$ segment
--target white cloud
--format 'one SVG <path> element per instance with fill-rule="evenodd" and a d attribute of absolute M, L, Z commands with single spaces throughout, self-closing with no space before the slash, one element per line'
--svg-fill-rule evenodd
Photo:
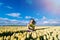
<path fill-rule="evenodd" d="M 10 6 L 4 6 L 9 9 L 14 9 Z"/>
<path fill-rule="evenodd" d="M 14 19 L 4 18 L 0 17 L 0 25 L 25 25 L 29 23 L 29 20 L 20 20 Z M 36 25 L 54 25 L 52 26 L 56 25 L 60 25 L 60 18 L 59 20 L 55 19 L 53 19 L 41 20 L 35 19 L 39 21 L 36 21 Z"/>
<path fill-rule="evenodd" d="M 43 15 L 42 20 L 46 20 L 48 19 L 44 16 Z"/>
<path fill-rule="evenodd" d="M 43 21 L 43 23 L 44 25 L 50 23 L 47 21 Z"/>
<path fill-rule="evenodd" d="M 31 16 L 27 16 L 24 18 L 28 19 L 33 18 Z"/>
<path fill-rule="evenodd" d="M 13 7 L 9 6 L 5 6 L 4 7 L 4 3 L 0 3 L 0 7 L 1 6 L 3 5 L 3 7 L 10 9 L 13 9 Z"/>
<path fill-rule="evenodd" d="M 0 17 L 0 25 L 25 25 L 29 22 L 26 20 L 18 20 L 14 19 L 4 18 Z"/>
<path fill-rule="evenodd" d="M 18 20 L 13 19 L 15 20 L 9 20 L 14 22 Z"/>
<path fill-rule="evenodd" d="M 4 18 L 0 17 L 0 20 L 10 20 L 8 18 Z"/>
<path fill-rule="evenodd" d="M 9 13 L 11 14 L 6 14 L 6 15 L 14 17 L 16 17 L 20 18 L 20 15 L 22 14 L 18 13 Z"/>
<path fill-rule="evenodd" d="M 23 23 L 27 23 L 26 24 L 30 21 L 26 20 L 22 20 L 19 22 Z"/>
<path fill-rule="evenodd" d="M 47 20 L 42 22 L 43 25 L 60 25 L 60 20 L 59 22 L 60 18 L 59 20 L 51 19 L 52 20 L 49 19 Z"/>
<path fill-rule="evenodd" d="M 40 19 L 36 18 L 35 17 L 35 21 L 38 21 Z"/>
<path fill-rule="evenodd" d="M 43 16 L 40 20 L 39 18 L 37 22 L 36 20 L 36 25 L 54 25 L 52 26 L 56 25 L 60 25 L 60 19 L 48 19 L 47 17 Z"/>

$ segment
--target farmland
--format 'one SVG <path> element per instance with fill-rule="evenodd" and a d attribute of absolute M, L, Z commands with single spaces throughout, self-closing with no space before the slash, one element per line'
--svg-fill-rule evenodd
<path fill-rule="evenodd" d="M 60 40 L 60 26 L 41 26 L 35 27 L 36 31 L 32 31 L 30 32 L 26 31 L 29 29 L 27 27 L 23 26 L 0 26 L 0 40 Z"/>

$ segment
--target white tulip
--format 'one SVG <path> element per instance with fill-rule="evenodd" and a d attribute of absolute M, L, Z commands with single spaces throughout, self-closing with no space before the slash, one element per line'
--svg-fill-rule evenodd
<path fill-rule="evenodd" d="M 0 40 L 3 40 L 3 37 L 0 37 Z"/>
<path fill-rule="evenodd" d="M 35 38 L 37 37 L 37 34 L 34 32 L 32 32 L 32 37 Z"/>
<path fill-rule="evenodd" d="M 58 39 L 60 40 L 60 34 L 58 34 Z"/>
<path fill-rule="evenodd" d="M 27 36 L 27 38 L 29 38 L 29 34 L 30 35 L 28 31 Z"/>

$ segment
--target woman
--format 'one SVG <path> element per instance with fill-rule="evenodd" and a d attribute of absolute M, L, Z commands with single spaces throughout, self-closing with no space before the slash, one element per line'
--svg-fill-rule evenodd
<path fill-rule="evenodd" d="M 34 19 L 31 19 L 29 24 L 27 26 L 29 30 L 33 30 L 34 32 L 35 28 L 35 25 L 36 23 Z"/>

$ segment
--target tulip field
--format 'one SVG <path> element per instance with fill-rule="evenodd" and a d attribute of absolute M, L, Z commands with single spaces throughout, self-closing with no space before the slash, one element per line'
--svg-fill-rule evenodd
<path fill-rule="evenodd" d="M 25 26 L 0 26 L 0 40 L 60 40 L 60 26 L 37 26 L 35 27 L 35 31 L 28 31 L 29 29 Z"/>

